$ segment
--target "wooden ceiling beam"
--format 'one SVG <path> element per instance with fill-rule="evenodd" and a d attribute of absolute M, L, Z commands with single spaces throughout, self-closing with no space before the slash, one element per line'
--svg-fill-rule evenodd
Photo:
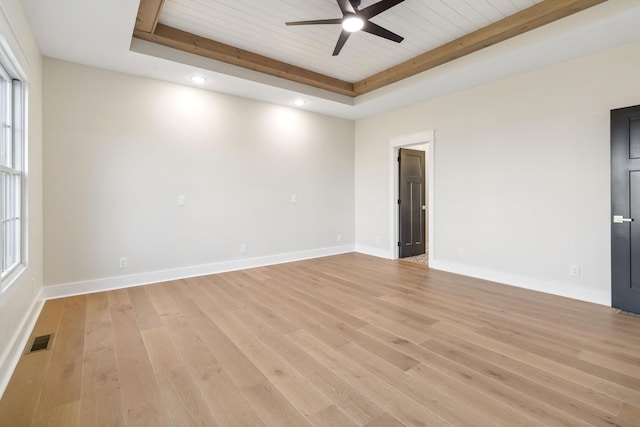
<path fill-rule="evenodd" d="M 428 70 L 534 29 L 563 18 L 601 3 L 608 0 L 546 0 L 535 5 L 432 50 L 355 83 L 354 88 L 357 95 L 361 95 L 383 87 Z"/>
<path fill-rule="evenodd" d="M 135 30 L 142 31 L 149 33 L 153 33 L 156 29 L 162 8 L 164 4 L 164 0 L 140 0 L 140 3 L 136 19 Z"/>
<path fill-rule="evenodd" d="M 201 56 L 260 72 L 336 93 L 353 97 L 355 95 L 353 84 L 283 62 L 212 40 L 162 24 L 158 24 L 154 33 L 134 30 L 134 37 Z"/>

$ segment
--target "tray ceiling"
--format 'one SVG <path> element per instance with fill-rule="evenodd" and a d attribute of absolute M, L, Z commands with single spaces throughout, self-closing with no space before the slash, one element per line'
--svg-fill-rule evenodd
<path fill-rule="evenodd" d="M 341 29 L 339 25 L 326 25 L 286 27 L 284 22 L 315 19 L 340 18 L 341 12 L 335 0 L 141 0 L 134 32 L 135 37 L 202 56 L 349 96 L 357 96 L 377 89 L 600 3 L 604 0 L 406 0 L 370 20 L 402 36 L 406 39 L 399 44 L 362 32 L 352 34 L 339 56 L 331 55 Z M 360 10 L 378 1 L 362 0 Z"/>

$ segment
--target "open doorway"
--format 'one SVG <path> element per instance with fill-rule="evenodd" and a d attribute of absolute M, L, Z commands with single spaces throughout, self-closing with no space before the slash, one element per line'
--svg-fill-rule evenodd
<path fill-rule="evenodd" d="M 399 237 L 398 241 L 399 253 L 399 258 L 409 258 L 413 260 L 424 262 L 427 249 L 426 240 L 428 236 L 428 231 L 426 224 L 427 203 L 426 198 L 427 194 L 426 185 L 428 181 L 426 177 L 427 171 L 426 162 L 428 150 L 418 146 L 411 146 L 411 148 L 400 147 L 399 152 L 399 196 L 398 200 L 399 216 Z"/>
<path fill-rule="evenodd" d="M 400 215 L 398 201 L 400 197 L 399 190 L 400 190 L 399 165 L 398 159 L 401 148 L 408 148 L 413 150 L 424 151 L 426 160 L 424 164 L 426 168 L 424 175 L 426 179 L 426 202 L 425 206 L 426 226 L 424 230 L 425 236 L 425 252 L 428 257 L 428 262 L 431 263 L 433 257 L 434 249 L 433 245 L 434 229 L 433 225 L 434 217 L 433 213 L 434 187 L 434 168 L 435 152 L 434 131 L 426 131 L 409 135 L 393 138 L 390 140 L 390 204 L 390 216 L 391 220 L 390 229 L 391 254 L 393 254 L 393 259 L 398 259 L 400 254 L 398 243 L 400 242 Z"/>

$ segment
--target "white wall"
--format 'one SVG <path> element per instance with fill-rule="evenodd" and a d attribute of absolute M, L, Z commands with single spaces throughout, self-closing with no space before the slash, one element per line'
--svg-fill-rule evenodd
<path fill-rule="evenodd" d="M 130 284 L 233 267 L 273 261 L 277 257 L 281 260 L 354 249 L 354 122 L 192 88 L 49 59 L 44 62 L 45 199 L 45 285 L 100 282 L 100 286 Z M 128 269 L 119 269 L 119 257 L 128 257 Z M 186 207 L 178 207 L 178 195 L 187 195 Z M 240 244 L 247 244 L 247 255 L 240 254 Z M 297 195 L 297 204 L 290 203 L 291 195 Z"/>
<path fill-rule="evenodd" d="M 26 78 L 28 85 L 28 134 L 27 183 L 28 187 L 27 200 L 26 225 L 28 233 L 27 246 L 27 267 L 5 292 L 0 294 L 0 396 L 22 351 L 23 346 L 41 306 L 38 302 L 38 296 L 43 284 L 42 226 L 42 59 L 19 0 L 0 0 L 0 43 L 14 55 Z"/>
<path fill-rule="evenodd" d="M 358 246 L 388 251 L 389 203 L 389 142 L 391 138 L 431 129 L 435 129 L 435 175 L 434 228 L 433 267 L 605 304 L 610 303 L 610 262 L 609 109 L 640 104 L 640 42 L 631 44 L 472 89 L 357 122 L 356 129 L 356 242 Z M 569 276 L 570 264 L 580 264 L 581 276 L 576 279 Z M 463 258 L 458 256 L 458 248 L 466 250 Z M 375 236 L 382 236 L 377 244 Z"/>

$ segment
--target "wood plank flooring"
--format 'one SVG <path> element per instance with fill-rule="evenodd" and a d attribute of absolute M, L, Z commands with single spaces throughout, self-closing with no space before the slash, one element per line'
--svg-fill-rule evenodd
<path fill-rule="evenodd" d="M 640 426 L 640 318 L 621 314 L 610 308 L 432 270 L 420 264 L 385 260 L 354 253 L 343 255 L 48 301 L 33 331 L 34 336 L 55 332 L 53 349 L 23 356 L 0 403 L 0 426 L 368 426 Z"/>

